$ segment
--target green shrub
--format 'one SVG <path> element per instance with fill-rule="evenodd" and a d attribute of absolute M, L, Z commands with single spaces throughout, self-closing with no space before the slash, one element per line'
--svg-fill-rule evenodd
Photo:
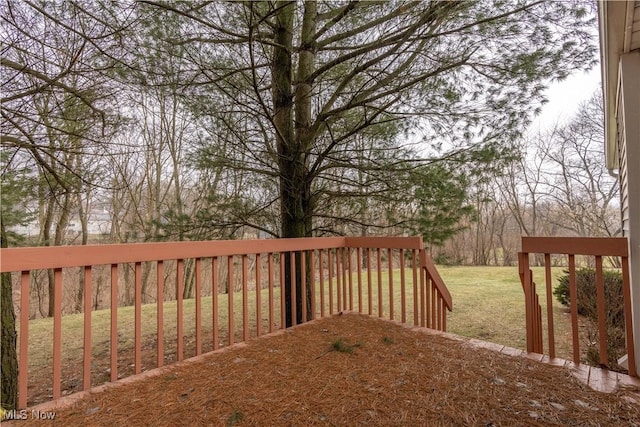
<path fill-rule="evenodd" d="M 623 354 L 625 349 L 624 326 L 624 315 L 622 274 L 618 271 L 606 270 L 603 273 L 605 304 L 605 322 L 608 338 L 608 349 L 609 367 L 617 369 L 617 358 Z M 587 318 L 594 324 L 597 331 L 598 314 L 597 309 L 597 293 L 595 275 L 595 270 L 590 268 L 576 269 L 577 305 L 578 314 Z M 569 282 L 569 272 L 565 270 L 564 275 L 559 278 L 559 283 L 553 292 L 559 302 L 568 307 L 570 303 Z M 597 344 L 597 332 L 588 331 L 587 358 L 588 363 L 599 365 L 599 348 Z"/>
<path fill-rule="evenodd" d="M 619 271 L 605 270 L 603 273 L 603 277 L 605 293 L 605 301 L 606 323 L 612 325 L 624 327 L 624 322 L 622 276 Z M 595 276 L 595 270 L 588 268 L 576 269 L 577 301 L 578 314 L 587 317 L 592 321 L 597 322 L 597 294 Z M 569 306 L 570 299 L 569 290 L 569 275 L 567 270 L 565 274 L 559 278 L 559 283 L 553 292 L 559 302 L 565 306 Z"/>

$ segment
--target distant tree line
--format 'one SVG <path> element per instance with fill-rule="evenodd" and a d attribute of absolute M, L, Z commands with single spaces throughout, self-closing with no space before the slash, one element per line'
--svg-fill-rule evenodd
<path fill-rule="evenodd" d="M 488 180 L 469 187 L 466 202 L 473 206 L 475 215 L 471 220 L 460 222 L 462 231 L 439 246 L 437 253 L 443 262 L 480 265 L 514 265 L 517 261 L 517 254 L 521 236 L 555 236 L 610 237 L 620 235 L 621 220 L 619 206 L 619 188 L 616 178 L 609 175 L 604 163 L 604 116 L 601 94 L 597 93 L 579 107 L 574 116 L 564 123 L 558 123 L 546 130 L 519 138 L 519 154 L 494 176 Z"/>

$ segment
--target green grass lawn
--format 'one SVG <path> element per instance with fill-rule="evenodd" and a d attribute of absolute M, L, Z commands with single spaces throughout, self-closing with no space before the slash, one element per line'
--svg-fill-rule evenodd
<path fill-rule="evenodd" d="M 481 339 L 522 349 L 526 349 L 524 294 L 519 279 L 517 267 L 451 267 L 439 266 L 438 270 L 451 293 L 454 307 L 448 318 L 448 331 L 459 335 Z M 558 303 L 553 297 L 553 306 L 555 321 L 554 327 L 558 349 L 570 348 L 562 346 L 558 339 L 570 333 L 569 325 L 566 320 L 565 308 Z M 532 268 L 537 291 L 543 304 L 543 318 L 546 326 L 546 291 L 544 285 L 544 273 L 543 268 Z M 559 268 L 553 268 L 552 273 L 555 279 L 563 270 Z M 545 349 L 547 348 L 545 336 Z"/>
<path fill-rule="evenodd" d="M 525 349 L 525 335 L 524 296 L 516 267 L 442 267 L 438 270 L 452 295 L 453 312 L 448 314 L 448 332 Z M 35 386 L 34 394 L 45 395 L 50 392 L 53 319 L 38 319 L 30 322 L 29 368 L 30 384 Z M 81 386 L 81 367 L 83 343 L 83 314 L 63 316 L 63 348 L 62 352 L 63 376 L 63 387 L 74 391 Z M 110 324 L 110 310 L 99 310 L 92 313 L 92 385 L 99 384 L 109 380 Z M 125 376 L 133 373 L 134 307 L 119 307 L 118 312 L 118 341 L 119 351 L 118 372 Z M 155 368 L 156 348 L 156 303 L 142 306 L 143 370 Z M 176 301 L 166 301 L 164 305 L 164 326 L 165 364 L 176 360 Z M 195 300 L 184 300 L 184 358 L 195 356 Z M 202 297 L 202 352 L 213 350 L 212 297 Z M 219 316 L 218 320 L 219 346 L 224 346 L 228 341 L 228 295 L 218 294 Z M 234 336 L 236 342 L 243 339 L 242 293 L 234 293 Z M 554 302 L 557 342 L 570 335 L 564 310 L 558 303 Z M 248 292 L 249 309 L 247 327 L 251 337 L 256 336 L 256 292 Z M 400 321 L 401 311 L 400 271 L 396 270 L 393 277 L 394 318 Z M 268 333 L 269 327 L 268 288 L 261 291 L 261 333 Z M 413 287 L 411 270 L 406 270 L 407 321 L 413 321 Z M 389 279 L 387 271 L 382 271 L 383 310 L 386 318 L 389 312 Z M 378 315 L 378 277 L 375 271 L 372 275 L 372 297 L 373 315 Z M 275 288 L 274 321 L 275 329 L 280 327 L 280 290 Z M 366 274 L 362 274 L 362 312 L 368 312 L 368 290 Z M 545 302 L 542 269 L 533 269 L 541 300 Z M 354 312 L 359 310 L 357 280 L 354 274 L 352 295 Z M 324 279 L 325 315 L 329 314 L 328 280 Z M 333 279 L 333 311 L 337 313 L 337 280 Z M 317 297 L 317 312 L 320 312 L 320 296 Z M 562 270 L 558 269 L 553 272 L 556 276 Z M 316 283 L 317 296 L 320 289 Z"/>

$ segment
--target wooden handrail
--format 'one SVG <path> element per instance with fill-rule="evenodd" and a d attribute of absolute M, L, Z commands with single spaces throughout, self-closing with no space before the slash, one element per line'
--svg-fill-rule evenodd
<path fill-rule="evenodd" d="M 54 304 L 51 365 L 53 373 L 52 397 L 56 399 L 62 396 L 62 363 L 63 281 L 67 280 L 67 269 L 79 268 L 84 272 L 82 386 L 85 391 L 91 388 L 92 354 L 92 280 L 100 275 L 102 283 L 110 283 L 109 311 L 111 329 L 109 335 L 111 382 L 119 379 L 119 312 L 118 289 L 123 273 L 122 264 L 131 264 L 134 274 L 127 283 L 134 290 L 133 313 L 133 373 L 138 374 L 142 371 L 143 335 L 142 268 L 156 269 L 156 361 L 158 367 L 163 366 L 165 353 L 165 280 L 175 284 L 175 355 L 178 361 L 191 356 L 185 354 L 185 303 L 183 296 L 186 260 L 194 260 L 195 302 L 195 355 L 202 354 L 203 322 L 212 325 L 212 350 L 219 348 L 220 331 L 227 334 L 228 345 L 250 338 L 250 316 L 257 318 L 253 335 L 259 336 L 263 333 L 262 316 L 267 316 L 269 333 L 277 326 L 284 329 L 290 319 L 295 326 L 298 313 L 305 319 L 325 316 L 327 302 L 329 315 L 347 309 L 391 319 L 398 318 L 435 329 L 446 330 L 446 311 L 452 309 L 451 296 L 431 259 L 425 254 L 421 237 L 330 237 L 324 238 L 142 243 L 101 245 L 14 248 L 0 249 L 0 272 L 14 273 L 14 278 L 20 280 L 19 348 L 18 405 L 21 410 L 27 406 L 29 344 L 29 331 L 33 270 L 53 270 Z M 302 274 L 300 286 L 285 282 L 285 260 L 289 260 L 289 277 L 296 277 L 298 268 L 311 274 Z M 203 298 L 210 298 L 212 307 L 210 320 L 203 319 Z M 240 294 L 230 286 L 221 293 L 219 287 L 224 281 L 232 284 L 236 278 L 241 284 Z M 210 282 L 211 295 L 203 294 L 204 269 Z M 388 269 L 387 292 L 382 292 L 382 268 Z M 305 301 L 298 308 L 296 295 L 310 295 L 310 307 Z M 258 288 L 268 290 L 268 300 L 263 308 Z M 395 291 L 400 293 L 400 313 L 396 311 Z M 289 314 L 284 298 L 290 296 L 293 303 Z M 226 294 L 226 307 L 220 307 L 219 295 Z M 226 310 L 227 321 L 223 323 L 219 309 Z M 248 266 L 249 258 L 257 266 L 250 272 Z M 176 271 L 167 277 L 167 264 Z M 235 271 L 234 258 L 239 260 L 240 270 Z M 249 293 L 255 293 L 254 302 L 249 304 Z M 377 299 L 377 313 L 373 308 L 374 294 Z M 240 309 L 233 301 L 242 299 Z M 400 268 L 400 275 L 394 277 L 394 270 Z M 374 281 L 378 287 L 377 292 L 371 288 Z M 411 268 L 412 274 L 406 275 L 405 268 Z M 280 298 L 280 307 L 275 306 L 276 298 Z M 411 261 L 407 267 L 405 254 Z M 262 284 L 260 288 L 249 283 Z M 366 267 L 366 277 L 361 269 Z"/>
<path fill-rule="evenodd" d="M 345 237 L 270 239 L 203 241 L 139 243 L 72 246 L 26 247 L 1 249 L 0 272 L 8 272 L 40 269 L 63 268 L 91 265 L 103 265 L 166 260 L 238 255 L 256 253 L 298 251 L 344 247 L 346 241 Z"/>
<path fill-rule="evenodd" d="M 553 326 L 553 313 L 550 271 L 551 255 L 567 255 L 568 261 L 570 306 L 574 363 L 580 364 L 580 347 L 578 329 L 576 266 L 576 255 L 591 256 L 595 258 L 596 301 L 598 325 L 600 365 L 608 366 L 607 353 L 607 331 L 605 325 L 606 312 L 603 273 L 603 256 L 619 257 L 622 265 L 624 324 L 629 365 L 629 375 L 637 376 L 635 361 L 635 348 L 633 336 L 633 323 L 630 298 L 630 282 L 628 268 L 628 242 L 626 238 L 538 237 L 522 237 L 522 251 L 519 255 L 519 272 L 525 296 L 527 343 L 527 351 L 543 353 L 542 309 L 529 266 L 529 254 L 536 253 L 545 255 L 545 280 L 547 295 L 546 303 L 548 339 L 550 356 L 555 357 Z"/>
<path fill-rule="evenodd" d="M 359 248 L 423 249 L 422 239 L 418 237 L 328 237 L 324 238 L 267 239 L 169 242 L 135 243 L 100 245 L 33 247 L 26 247 L 2 249 L 2 257 L 0 261 L 0 272 L 6 272 L 39 269 L 76 267 L 87 265 L 101 265 L 153 261 L 164 259 L 191 258 L 236 255 L 251 253 L 283 252 L 290 250 L 308 250 L 325 249 L 338 247 Z"/>
<path fill-rule="evenodd" d="M 541 253 L 566 254 L 600 256 L 615 256 L 628 257 L 628 246 L 626 238 L 616 237 L 612 238 L 602 237 L 542 237 L 522 236 L 522 253 Z"/>
<path fill-rule="evenodd" d="M 446 307 L 448 311 L 452 311 L 452 298 L 450 293 L 439 273 L 436 268 L 432 260 L 423 249 L 420 254 L 420 259 L 421 265 L 428 273 L 432 279 L 438 291 L 442 297 Z"/>
<path fill-rule="evenodd" d="M 377 248 L 400 249 L 411 249 L 422 250 L 423 246 L 422 237 L 354 237 L 350 236 L 345 238 L 345 246 L 349 248 Z"/>

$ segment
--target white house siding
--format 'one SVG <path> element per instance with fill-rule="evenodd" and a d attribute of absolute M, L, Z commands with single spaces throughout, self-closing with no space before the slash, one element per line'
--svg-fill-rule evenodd
<path fill-rule="evenodd" d="M 621 202 L 623 226 L 623 233 L 629 240 L 632 305 L 634 322 L 634 339 L 637 349 L 640 345 L 640 51 L 637 50 L 620 56 L 619 91 L 619 107 L 616 113 L 616 122 L 622 127 L 618 131 L 618 141 L 620 166 Z M 640 371 L 640 351 L 636 351 L 636 366 Z"/>
<path fill-rule="evenodd" d="M 640 372 L 640 311 L 640 0 L 614 1 L 602 0 L 598 2 L 602 73 L 605 114 L 605 157 L 607 168 L 612 172 L 618 172 L 621 194 L 621 214 L 623 235 L 628 238 L 629 244 L 634 338 L 636 345 L 636 368 Z"/>
<path fill-rule="evenodd" d="M 629 39 L 629 45 L 628 50 L 631 51 L 635 50 L 640 49 L 640 1 L 635 1 L 634 5 L 634 9 L 631 27 L 632 27 L 631 35 Z"/>
<path fill-rule="evenodd" d="M 617 144 L 619 170 L 618 168 L 620 190 L 621 224 L 622 232 L 624 236 L 628 235 L 629 229 L 629 215 L 628 180 L 627 167 L 626 144 L 622 143 Z M 617 141 L 625 141 L 624 132 L 625 132 L 623 116 L 622 96 L 618 96 L 617 98 L 616 115 L 615 113 L 617 128 Z M 622 92 L 620 87 L 618 93 L 619 94 Z"/>

